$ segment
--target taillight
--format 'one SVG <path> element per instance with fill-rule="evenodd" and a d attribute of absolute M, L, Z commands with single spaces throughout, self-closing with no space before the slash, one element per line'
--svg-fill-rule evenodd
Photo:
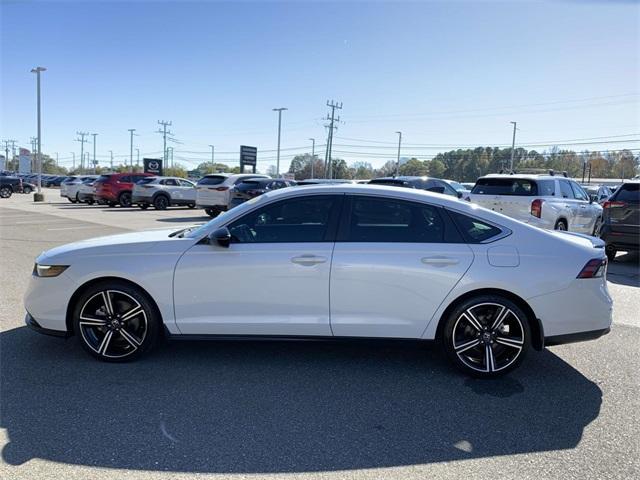
<path fill-rule="evenodd" d="M 584 279 L 585 278 L 595 278 L 602 277 L 606 270 L 607 262 L 607 258 L 599 258 L 597 259 L 593 259 L 587 262 L 576 278 Z"/>
<path fill-rule="evenodd" d="M 626 203 L 625 202 L 617 201 L 606 201 L 603 205 L 603 209 L 625 207 Z"/>
<path fill-rule="evenodd" d="M 229 190 L 229 187 L 227 186 L 224 186 L 220 187 L 216 187 L 215 190 L 218 191 L 225 191 Z"/>
<path fill-rule="evenodd" d="M 540 199 L 534 199 L 531 204 L 531 208 L 530 211 L 531 215 L 536 217 L 541 219 L 542 207 L 544 200 Z"/>

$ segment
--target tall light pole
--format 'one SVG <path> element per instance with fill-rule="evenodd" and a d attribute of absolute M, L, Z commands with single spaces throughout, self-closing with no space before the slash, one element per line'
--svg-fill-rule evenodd
<path fill-rule="evenodd" d="M 136 149 L 137 155 L 136 167 L 140 168 L 139 167 L 140 165 L 140 151 L 137 147 Z"/>
<path fill-rule="evenodd" d="M 513 130 L 512 145 L 510 161 L 510 172 L 513 172 L 514 161 L 515 145 L 516 130 L 517 122 L 512 121 L 509 123 L 513 124 Z"/>
<path fill-rule="evenodd" d="M 59 156 L 58 152 L 55 152 L 56 158 L 56 167 L 59 167 Z"/>
<path fill-rule="evenodd" d="M 96 133 L 92 133 L 93 139 L 93 172 L 95 175 L 96 171 L 96 163 L 97 165 L 96 156 L 96 138 L 98 134 Z"/>
<path fill-rule="evenodd" d="M 109 151 L 110 155 L 110 169 L 112 173 L 113 171 L 113 151 L 111 150 Z"/>
<path fill-rule="evenodd" d="M 211 149 L 211 163 L 212 173 L 215 173 L 215 168 L 214 155 L 215 149 L 214 145 L 209 145 L 209 146 Z"/>
<path fill-rule="evenodd" d="M 281 122 L 282 112 L 289 109 L 282 107 L 280 108 L 274 108 L 273 111 L 278 111 L 278 129 L 277 152 L 276 175 L 276 177 L 280 177 L 279 171 L 280 165 L 280 154 L 281 132 Z"/>
<path fill-rule="evenodd" d="M 314 177 L 314 173 L 315 155 L 315 138 L 310 138 L 308 139 L 312 141 L 312 150 L 311 169 L 311 179 L 315 178 Z"/>
<path fill-rule="evenodd" d="M 398 176 L 399 175 L 400 157 L 401 150 L 402 132 L 398 131 L 394 133 L 396 133 L 399 135 L 398 144 L 397 158 L 396 169 L 395 175 Z"/>
<path fill-rule="evenodd" d="M 37 66 L 39 67 L 32 68 L 31 73 L 35 73 L 37 77 L 37 133 L 38 169 L 37 194 L 34 194 L 34 201 L 39 202 L 44 200 L 44 197 L 41 191 L 42 179 L 42 169 L 41 146 L 41 83 L 40 76 L 41 72 L 46 71 L 46 68 Z"/>
<path fill-rule="evenodd" d="M 133 141 L 134 131 L 135 133 L 136 129 L 128 129 L 128 130 L 130 133 L 130 167 L 132 173 L 133 171 Z"/>

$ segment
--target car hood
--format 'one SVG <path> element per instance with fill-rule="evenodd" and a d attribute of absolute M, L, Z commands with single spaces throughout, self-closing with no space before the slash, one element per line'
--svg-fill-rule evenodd
<path fill-rule="evenodd" d="M 186 247 L 185 243 L 193 243 L 193 239 L 173 237 L 168 236 L 177 229 L 165 229 L 121 234 L 88 239 L 59 246 L 44 252 L 35 260 L 39 263 L 50 264 L 71 262 L 76 258 L 86 256 L 109 255 L 135 255 L 151 250 L 158 251 L 183 251 Z"/>

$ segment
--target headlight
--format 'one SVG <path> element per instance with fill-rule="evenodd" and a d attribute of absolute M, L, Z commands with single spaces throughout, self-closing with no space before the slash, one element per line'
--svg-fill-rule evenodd
<path fill-rule="evenodd" d="M 68 266 L 62 265 L 40 265 L 36 263 L 34 266 L 33 275 L 40 277 L 55 277 L 59 275 L 68 268 Z"/>

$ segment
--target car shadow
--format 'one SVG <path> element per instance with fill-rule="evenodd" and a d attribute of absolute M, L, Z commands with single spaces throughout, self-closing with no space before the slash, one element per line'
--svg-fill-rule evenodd
<path fill-rule="evenodd" d="M 343 470 L 407 465 L 576 448 L 586 426 L 598 416 L 603 398 L 599 387 L 550 351 L 534 352 L 518 371 L 500 379 L 487 381 L 468 378 L 451 369 L 434 346 L 400 343 L 279 342 L 170 342 L 137 363 L 111 364 L 94 361 L 71 339 L 66 341 L 39 336 L 23 327 L 1 333 L 2 422 L 9 439 L 1 454 L 5 462 L 16 466 L 34 458 L 87 466 L 158 471 L 231 473 L 277 473 Z"/>
<path fill-rule="evenodd" d="M 630 252 L 617 255 L 614 261 L 608 263 L 607 272 L 607 280 L 613 283 L 636 287 L 640 287 L 640 260 L 638 252 Z"/>

